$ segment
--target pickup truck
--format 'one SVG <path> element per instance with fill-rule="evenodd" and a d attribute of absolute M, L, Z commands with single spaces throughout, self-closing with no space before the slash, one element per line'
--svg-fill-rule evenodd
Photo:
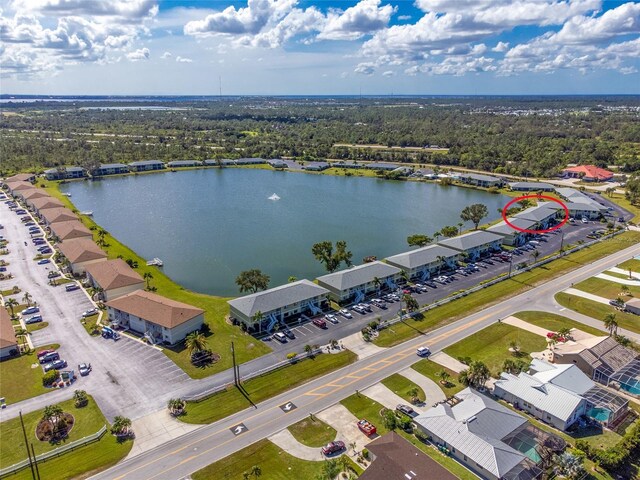
<path fill-rule="evenodd" d="M 361 432 L 362 431 L 365 435 L 370 436 L 375 435 L 377 431 L 376 426 L 371 423 L 367 420 L 366 419 L 362 419 L 358 421 L 357 425 Z"/>

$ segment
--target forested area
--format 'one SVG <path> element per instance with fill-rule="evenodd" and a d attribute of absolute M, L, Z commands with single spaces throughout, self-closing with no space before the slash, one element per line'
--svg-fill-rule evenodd
<path fill-rule="evenodd" d="M 375 160 L 428 163 L 459 166 L 495 172 L 538 177 L 554 175 L 569 163 L 606 165 L 618 165 L 623 172 L 640 171 L 640 97 L 623 97 L 379 98 L 230 98 L 172 101 L 162 98 L 137 102 L 132 100 L 18 103 L 3 103 L 0 109 L 0 161 L 2 175 L 23 169 L 37 171 L 59 165 L 88 165 L 149 159 L 166 160 L 252 157 L 274 158 Z M 376 149 L 338 146 L 334 144 L 377 145 L 414 148 Z M 443 153 L 423 149 L 429 145 L 449 148 Z M 139 109 L 150 105 L 167 109 Z"/>

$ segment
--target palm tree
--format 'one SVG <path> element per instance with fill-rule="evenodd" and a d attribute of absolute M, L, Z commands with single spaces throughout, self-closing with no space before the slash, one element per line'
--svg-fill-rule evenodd
<path fill-rule="evenodd" d="M 490 377 L 490 372 L 487 366 L 483 362 L 477 361 L 473 361 L 469 366 L 469 368 L 461 372 L 459 379 L 462 384 L 476 388 L 482 387 Z"/>
<path fill-rule="evenodd" d="M 181 415 L 184 411 L 186 405 L 185 401 L 179 398 L 175 398 L 177 399 L 170 399 L 167 406 L 171 414 L 172 415 L 177 416 Z"/>
<path fill-rule="evenodd" d="M 17 330 L 16 329 L 15 334 L 16 338 L 20 338 L 22 339 L 21 346 L 22 350 L 27 341 L 26 339 L 29 333 L 26 329 L 21 328 Z"/>
<path fill-rule="evenodd" d="M 409 275 L 405 270 L 401 270 L 400 275 L 400 276 L 406 284 L 409 280 Z"/>
<path fill-rule="evenodd" d="M 143 279 L 147 280 L 146 281 L 146 290 L 150 290 L 150 280 L 153 279 L 153 276 L 151 272 L 144 272 L 143 275 Z"/>
<path fill-rule="evenodd" d="M 261 324 L 265 317 L 264 317 L 263 313 L 259 310 L 252 316 L 252 321 L 254 325 L 261 325 Z"/>
<path fill-rule="evenodd" d="M 49 405 L 44 408 L 42 420 L 51 423 L 51 425 L 55 427 L 59 418 L 64 414 L 63 409 L 58 405 Z"/>
<path fill-rule="evenodd" d="M 110 430 L 113 435 L 120 436 L 128 436 L 130 433 L 130 428 L 132 423 L 130 419 L 120 416 L 116 416 Z"/>
<path fill-rule="evenodd" d="M 304 350 L 307 355 L 307 356 L 311 356 L 311 355 L 313 351 L 313 347 L 311 345 L 307 344 L 304 346 Z"/>
<path fill-rule="evenodd" d="M 185 345 L 188 353 L 191 356 L 196 353 L 207 349 L 208 343 L 206 338 L 204 334 L 198 331 L 194 331 L 186 336 L 185 341 Z"/>
<path fill-rule="evenodd" d="M 419 391 L 417 387 L 412 387 L 407 393 L 411 400 L 411 403 L 415 403 L 414 404 L 419 402 Z"/>
<path fill-rule="evenodd" d="M 380 288 L 382 284 L 382 281 L 376 276 L 375 278 L 374 276 L 373 283 L 376 288 L 377 292 L 378 296 L 379 295 L 380 291 Z"/>
<path fill-rule="evenodd" d="M 259 478 L 262 474 L 262 472 L 260 466 L 256 465 L 255 465 L 251 468 L 250 472 L 255 478 Z"/>
<path fill-rule="evenodd" d="M 22 301 L 28 305 L 29 308 L 31 305 L 32 296 L 31 296 L 28 291 L 27 293 L 26 290 L 22 298 Z"/>
<path fill-rule="evenodd" d="M 616 320 L 616 314 L 614 313 L 608 313 L 604 318 L 603 322 L 605 327 L 609 332 L 610 336 L 613 336 L 617 334 L 618 323 Z"/>
<path fill-rule="evenodd" d="M 532 259 L 534 264 L 537 260 L 540 254 L 540 252 L 536 249 L 534 249 L 531 254 Z"/>
<path fill-rule="evenodd" d="M 457 224 L 459 230 L 459 234 L 461 234 L 462 230 L 462 228 L 464 225 L 465 224 L 461 222 Z"/>
<path fill-rule="evenodd" d="M 9 299 L 5 301 L 5 307 L 9 307 L 10 311 L 11 309 L 11 314 L 12 318 L 15 318 L 15 315 L 14 308 L 19 305 L 17 301 L 13 298 L 9 298 Z"/>
<path fill-rule="evenodd" d="M 560 328 L 556 333 L 560 336 L 566 339 L 570 339 L 571 337 L 571 329 L 567 327 L 562 327 L 564 328 Z"/>
<path fill-rule="evenodd" d="M 418 310 L 419 309 L 419 305 L 417 301 L 414 297 L 409 294 L 404 294 L 402 298 L 402 300 L 405 304 L 405 308 L 408 313 L 414 312 Z"/>
<path fill-rule="evenodd" d="M 450 377 L 450 375 L 447 371 L 443 369 L 437 373 L 437 377 L 440 379 L 440 383 L 443 385 L 447 385 Z"/>
<path fill-rule="evenodd" d="M 438 239 L 442 236 L 442 233 L 439 231 L 438 231 L 433 234 L 434 241 L 437 243 Z"/>
<path fill-rule="evenodd" d="M 82 390 L 75 390 L 73 395 L 74 403 L 76 408 L 80 408 L 87 405 L 88 403 L 88 397 L 86 391 Z"/>
<path fill-rule="evenodd" d="M 289 276 L 288 279 L 288 283 L 294 283 L 294 282 L 298 281 L 298 278 L 294 276 Z"/>
<path fill-rule="evenodd" d="M 107 231 L 102 228 L 99 228 L 97 232 L 98 239 L 96 243 L 100 246 L 102 246 L 105 244 L 104 239 L 104 238 L 108 233 Z"/>
<path fill-rule="evenodd" d="M 445 263 L 446 259 L 446 257 L 440 255 L 436 257 L 436 259 L 438 263 L 438 274 L 440 274 L 442 268 Z"/>
<path fill-rule="evenodd" d="M 630 289 L 628 285 L 622 285 L 621 288 L 621 294 L 626 295 L 624 296 L 629 296 L 630 294 Z"/>
<path fill-rule="evenodd" d="M 518 356 L 520 352 L 520 346 L 516 340 L 514 340 L 509 343 L 510 350 L 514 356 Z"/>

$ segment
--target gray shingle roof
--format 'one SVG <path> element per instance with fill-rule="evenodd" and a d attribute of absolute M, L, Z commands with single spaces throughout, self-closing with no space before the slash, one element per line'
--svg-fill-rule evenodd
<path fill-rule="evenodd" d="M 388 262 L 400 267 L 410 269 L 417 268 L 437 261 L 437 257 L 441 256 L 447 258 L 453 257 L 460 254 L 458 251 L 439 245 L 430 245 L 421 248 L 392 256 L 386 259 Z"/>
<path fill-rule="evenodd" d="M 575 189 L 566 187 L 556 187 L 555 190 L 559 195 L 565 198 L 577 197 L 581 197 L 586 196 L 581 192 Z"/>
<path fill-rule="evenodd" d="M 514 215 L 515 218 L 522 218 L 530 220 L 539 221 L 545 220 L 557 214 L 557 209 L 551 207 L 544 204 L 541 204 L 536 206 L 528 208 L 525 210 Z"/>
<path fill-rule="evenodd" d="M 508 184 L 510 188 L 515 189 L 551 189 L 555 188 L 551 184 L 542 182 L 512 182 Z"/>
<path fill-rule="evenodd" d="M 517 231 L 513 227 L 509 225 L 504 221 L 501 222 L 487 229 L 488 232 L 494 233 L 502 235 L 510 235 Z M 523 218 L 510 218 L 509 221 L 514 226 L 524 229 L 531 229 L 535 225 L 535 221 Z"/>
<path fill-rule="evenodd" d="M 501 242 L 503 237 L 494 233 L 486 231 L 478 230 L 479 231 L 470 232 L 457 237 L 444 240 L 438 242 L 439 245 L 449 247 L 460 251 L 464 251 L 497 241 Z"/>
<path fill-rule="evenodd" d="M 497 177 L 487 175 L 479 174 L 469 173 L 467 174 L 461 174 L 460 177 L 462 179 L 471 179 L 479 181 L 494 182 L 498 182 L 502 181 L 502 179 Z"/>
<path fill-rule="evenodd" d="M 316 278 L 317 280 L 338 290 L 343 291 L 371 282 L 376 277 L 382 280 L 390 276 L 396 275 L 402 271 L 398 268 L 378 261 L 353 267 Z"/>
<path fill-rule="evenodd" d="M 567 202 L 565 204 L 570 211 L 573 210 L 590 211 L 599 212 L 600 210 L 601 209 L 597 206 L 590 203 L 584 202 Z"/>
<path fill-rule="evenodd" d="M 195 160 L 178 160 L 174 161 L 167 162 L 167 166 L 185 166 L 202 165 L 202 162 Z"/>
<path fill-rule="evenodd" d="M 265 314 L 271 311 L 325 294 L 330 292 L 324 288 L 319 286 L 308 280 L 304 279 L 296 282 L 286 284 L 274 288 L 238 298 L 228 301 L 229 304 L 248 317 L 252 317 L 259 311 Z"/>

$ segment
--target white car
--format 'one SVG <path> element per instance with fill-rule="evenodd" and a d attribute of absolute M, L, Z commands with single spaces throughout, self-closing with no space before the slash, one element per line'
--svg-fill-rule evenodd
<path fill-rule="evenodd" d="M 334 324 L 335 324 L 339 323 L 338 318 L 333 314 L 326 314 L 325 317 L 326 320 Z"/>
<path fill-rule="evenodd" d="M 586 217 L 582 217 L 581 221 L 582 221 L 583 224 L 587 224 L 588 223 L 588 219 Z"/>
<path fill-rule="evenodd" d="M 341 309 L 339 313 L 344 317 L 348 319 L 354 318 L 353 317 L 353 315 L 346 309 Z"/>
<path fill-rule="evenodd" d="M 87 310 L 82 313 L 82 317 L 85 318 L 86 318 L 98 313 L 98 309 L 96 308 L 92 308 L 88 310 Z"/>
<path fill-rule="evenodd" d="M 424 347 L 418 347 L 416 351 L 417 355 L 421 357 L 426 357 L 430 355 L 430 350 L 428 347 L 422 346 Z"/>

